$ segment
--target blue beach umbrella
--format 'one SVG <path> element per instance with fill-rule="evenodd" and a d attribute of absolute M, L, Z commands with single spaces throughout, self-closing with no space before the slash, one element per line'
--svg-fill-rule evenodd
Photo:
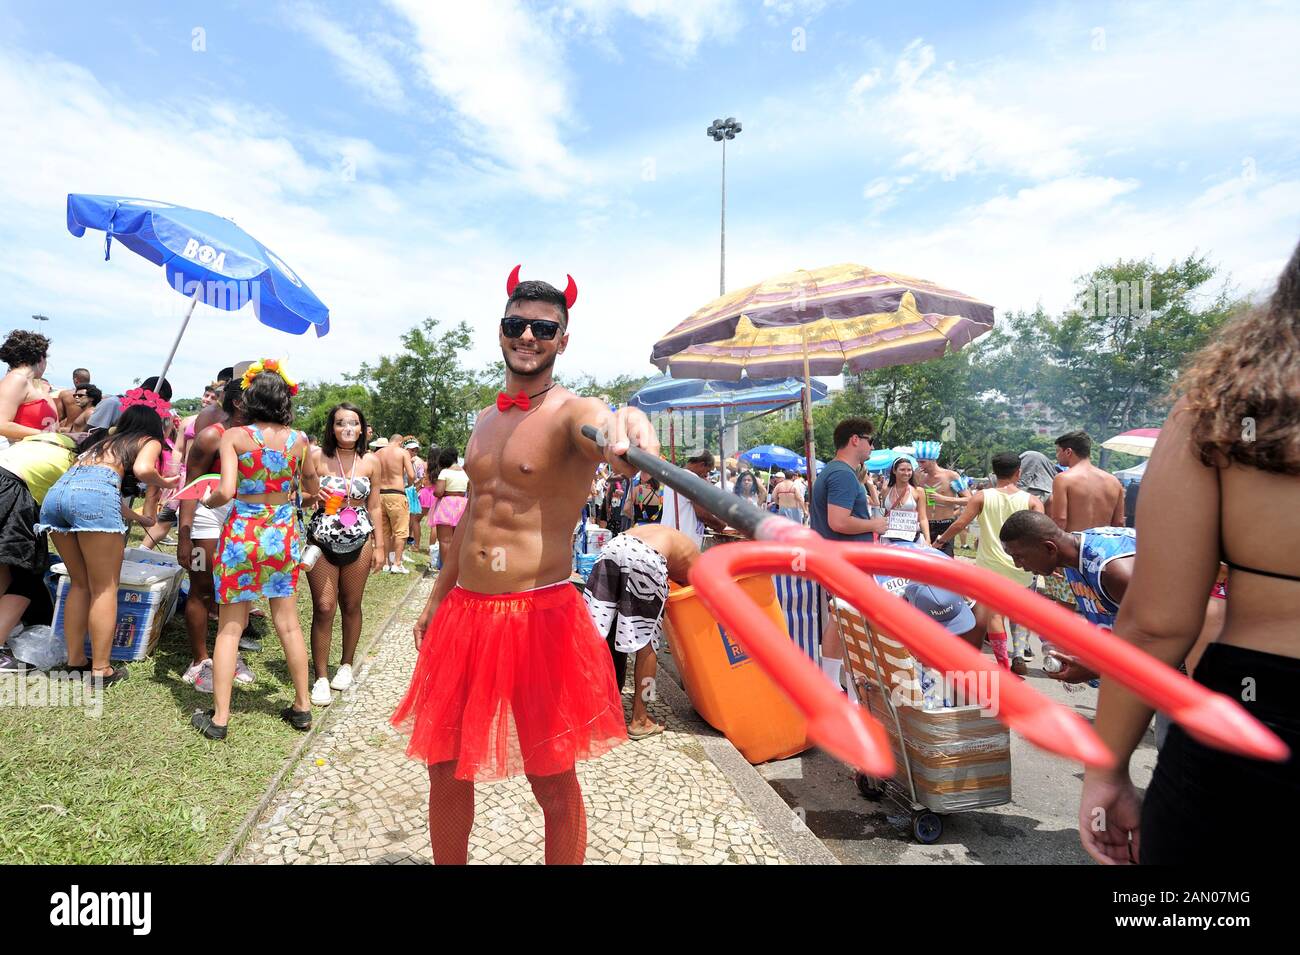
<path fill-rule="evenodd" d="M 751 449 L 741 454 L 740 458 L 758 469 L 767 471 L 773 468 L 783 470 L 797 467 L 802 459 L 794 451 L 777 445 L 765 444 Z"/>
<path fill-rule="evenodd" d="M 867 461 L 867 467 L 869 472 L 887 472 L 898 458 L 904 458 L 912 463 L 914 470 L 917 466 L 915 456 L 902 449 L 896 448 L 894 449 L 881 449 L 873 451 Z"/>
<path fill-rule="evenodd" d="M 105 232 L 105 260 L 109 257 L 114 240 L 156 265 L 165 266 L 168 284 L 192 301 L 159 377 L 165 377 L 197 302 L 234 312 L 251 301 L 255 315 L 263 324 L 291 334 L 302 334 L 313 327 L 318 337 L 329 332 L 329 310 L 285 262 L 230 220 L 211 213 L 148 199 L 69 193 L 67 203 L 67 228 L 72 235 L 82 237 L 88 228 Z"/>

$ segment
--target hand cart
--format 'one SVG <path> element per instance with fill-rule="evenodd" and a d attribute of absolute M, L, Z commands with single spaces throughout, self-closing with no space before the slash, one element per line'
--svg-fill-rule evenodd
<path fill-rule="evenodd" d="M 941 675 L 917 661 L 903 644 L 877 631 L 859 611 L 838 597 L 831 600 L 844 644 L 846 664 L 861 705 L 887 728 L 897 773 L 892 779 L 877 779 L 860 772 L 854 778 L 860 793 L 871 800 L 886 798 L 911 814 L 913 836 L 923 844 L 935 843 L 943 832 L 942 814 L 1004 805 L 1011 800 L 1010 732 L 994 716 L 986 715 L 978 699 L 968 705 L 952 706 L 956 696 L 989 698 L 976 687 L 946 687 Z"/>

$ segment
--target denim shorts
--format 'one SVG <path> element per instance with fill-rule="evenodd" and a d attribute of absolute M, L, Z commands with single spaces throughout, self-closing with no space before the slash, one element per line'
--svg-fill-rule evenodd
<path fill-rule="evenodd" d="M 73 466 L 56 482 L 47 494 L 41 507 L 40 521 L 36 526 L 37 532 L 48 530 L 62 533 L 83 532 L 108 532 L 125 533 L 126 526 L 121 514 L 120 476 L 110 467 L 99 465 Z"/>

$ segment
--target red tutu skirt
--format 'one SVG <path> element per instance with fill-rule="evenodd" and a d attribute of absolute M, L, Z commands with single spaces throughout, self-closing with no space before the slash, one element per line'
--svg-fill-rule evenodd
<path fill-rule="evenodd" d="M 430 764 L 456 761 L 455 777 L 466 780 L 496 780 L 522 773 L 543 777 L 569 771 L 577 761 L 596 757 L 627 740 L 623 708 L 608 647 L 596 632 L 585 603 L 573 585 L 567 582 L 525 593 L 485 595 L 457 587 L 443 600 L 424 638 L 410 687 L 390 722 L 411 738 L 406 754 Z"/>

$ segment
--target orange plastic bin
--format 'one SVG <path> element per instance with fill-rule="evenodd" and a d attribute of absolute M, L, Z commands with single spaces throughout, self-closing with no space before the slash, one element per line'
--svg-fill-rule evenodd
<path fill-rule="evenodd" d="M 693 706 L 703 719 L 726 736 L 752 765 L 793 755 L 808 748 L 805 720 L 800 713 L 714 618 L 699 599 L 694 588 L 672 586 L 667 604 L 665 630 L 677 668 Z M 770 576 L 759 574 L 738 578 L 743 590 L 784 632 L 788 628 Z"/>

